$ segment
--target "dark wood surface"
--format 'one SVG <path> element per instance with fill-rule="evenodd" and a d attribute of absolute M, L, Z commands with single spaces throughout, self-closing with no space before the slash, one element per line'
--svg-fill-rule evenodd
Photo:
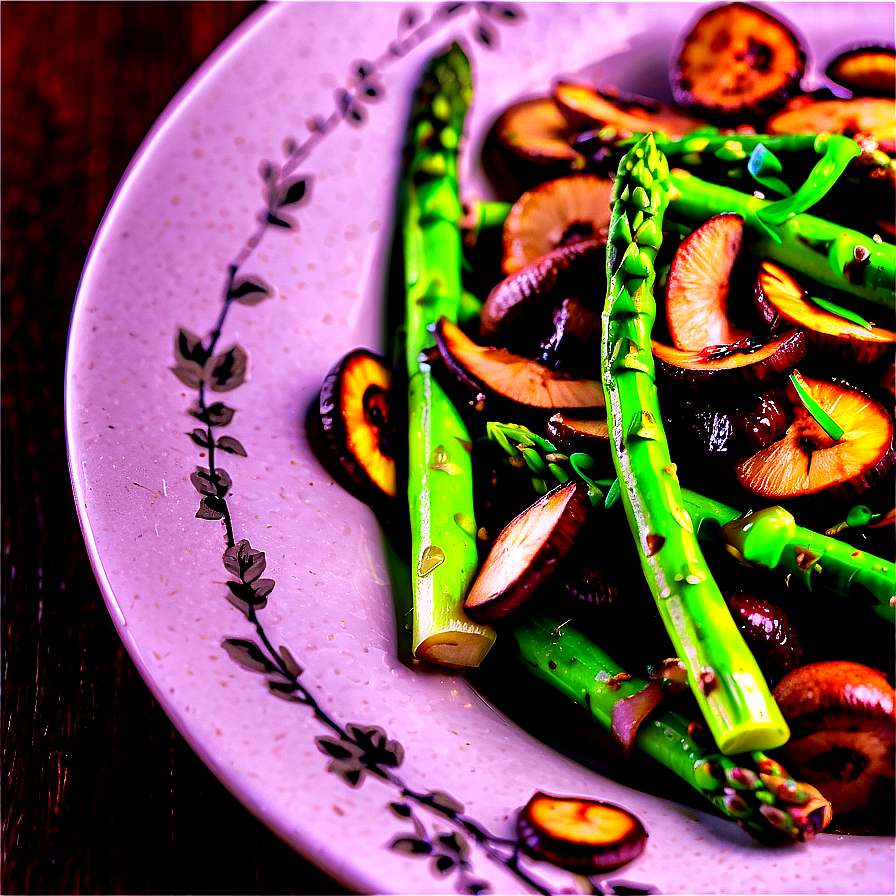
<path fill-rule="evenodd" d="M 66 461 L 63 421 L 63 378 L 67 328 L 81 270 L 99 221 L 126 166 L 153 121 L 191 73 L 229 32 L 258 6 L 258 2 L 3 2 L 0 10 L 2 61 L 2 872 L 2 893 L 339 893 L 346 892 L 287 847 L 243 809 L 202 764 L 155 703 L 118 638 L 93 576 L 77 521 Z"/>

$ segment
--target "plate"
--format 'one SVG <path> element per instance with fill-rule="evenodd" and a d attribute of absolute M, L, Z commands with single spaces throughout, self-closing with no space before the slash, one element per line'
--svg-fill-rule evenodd
<path fill-rule="evenodd" d="M 513 18 L 501 4 L 407 7 L 396 4 L 289 3 L 262 8 L 198 71 L 156 124 L 129 168 L 102 223 L 85 268 L 72 320 L 67 370 L 67 439 L 75 496 L 94 569 L 118 632 L 154 695 L 198 754 L 250 812 L 348 888 L 360 892 L 575 891 L 583 881 L 542 863 L 514 862 L 514 814 L 536 790 L 584 795 L 625 805 L 642 818 L 651 837 L 641 858 L 595 883 L 602 892 L 720 893 L 893 892 L 893 844 L 889 838 L 828 836 L 769 853 L 731 823 L 683 802 L 651 796 L 602 774 L 585 756 L 565 755 L 518 725 L 460 674 L 409 664 L 381 531 L 370 511 L 333 482 L 311 452 L 303 421 L 331 364 L 352 347 L 382 345 L 382 309 L 400 145 L 412 90 L 429 55 L 456 36 L 473 55 L 476 91 L 464 164 L 465 183 L 489 195 L 475 160 L 495 111 L 516 95 L 542 92 L 556 73 L 609 68 L 625 88 L 643 93 L 661 86 L 670 46 L 697 4 L 522 4 Z M 891 3 L 775 4 L 801 31 L 818 59 L 849 38 L 890 39 L 894 27 Z M 194 412 L 201 391 L 214 442 Z"/>

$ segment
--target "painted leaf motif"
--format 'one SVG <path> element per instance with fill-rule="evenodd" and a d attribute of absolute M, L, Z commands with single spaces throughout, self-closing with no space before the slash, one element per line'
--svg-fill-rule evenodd
<path fill-rule="evenodd" d="M 277 671 L 275 666 L 267 658 L 259 647 L 252 641 L 231 638 L 224 641 L 223 646 L 228 655 L 240 665 L 252 671 L 271 673 Z"/>
<path fill-rule="evenodd" d="M 202 519 L 215 520 L 223 519 L 225 515 L 223 502 L 215 496 L 206 496 L 200 501 L 200 505 L 195 517 Z"/>
<path fill-rule="evenodd" d="M 438 877 L 447 876 L 454 868 L 457 863 L 455 859 L 449 856 L 441 855 L 435 858 L 433 862 L 434 869 Z"/>
<path fill-rule="evenodd" d="M 190 432 L 189 435 L 193 442 L 202 447 L 209 447 L 209 440 L 207 431 L 201 428 L 196 428 Z"/>
<path fill-rule="evenodd" d="M 248 608 L 253 606 L 256 610 L 265 608 L 267 602 L 267 595 L 257 593 L 252 585 L 243 582 L 233 581 L 229 581 L 226 583 L 230 591 L 231 603 L 248 616 Z"/>
<path fill-rule="evenodd" d="M 227 298 L 244 305 L 251 306 L 257 305 L 274 294 L 274 288 L 261 278 L 253 275 L 246 275 L 235 278 L 227 294 Z"/>
<path fill-rule="evenodd" d="M 279 186 L 277 196 L 277 206 L 294 205 L 306 198 L 309 181 L 307 177 L 302 177 L 297 179 L 283 183 Z"/>
<path fill-rule="evenodd" d="M 183 361 L 195 362 L 200 365 L 204 364 L 208 357 L 208 351 L 203 347 L 201 337 L 181 327 L 176 334 L 175 345 L 175 360 L 179 363 Z"/>
<path fill-rule="evenodd" d="M 439 791 L 434 791 L 428 795 L 428 802 L 447 814 L 454 815 L 462 814 L 465 806 L 446 793 Z"/>
<path fill-rule="evenodd" d="M 216 480 L 207 468 L 198 467 L 195 472 L 191 474 L 190 478 L 191 482 L 199 493 L 203 495 L 213 496 L 217 496 L 217 489 Z"/>
<path fill-rule="evenodd" d="M 212 426 L 226 426 L 231 422 L 236 411 L 221 402 L 216 402 L 206 407 L 202 407 L 196 404 L 190 409 L 190 414 L 206 424 Z"/>
<path fill-rule="evenodd" d="M 234 545 L 226 549 L 223 556 L 224 567 L 243 582 L 249 583 L 260 577 L 266 567 L 266 561 L 264 552 L 253 549 L 248 540 L 242 539 Z"/>
<path fill-rule="evenodd" d="M 255 598 L 258 602 L 264 601 L 273 590 L 275 586 L 275 580 L 267 578 L 255 580 L 251 583 L 252 591 Z"/>
<path fill-rule="evenodd" d="M 420 839 L 408 837 L 401 837 L 395 839 L 391 844 L 390 848 L 398 852 L 413 855 L 430 854 L 432 850 L 431 846 L 427 841 Z"/>
<path fill-rule="evenodd" d="M 217 448 L 228 453 L 246 457 L 247 453 L 242 444 L 234 438 L 229 436 L 222 436 L 217 440 L 215 444 Z"/>
<path fill-rule="evenodd" d="M 299 665 L 286 646 L 280 646 L 279 651 L 282 659 L 287 670 L 294 678 L 298 678 L 302 673 L 302 667 Z"/>
<path fill-rule="evenodd" d="M 209 388 L 215 392 L 226 392 L 235 389 L 245 381 L 248 363 L 248 355 L 240 346 L 236 345 L 226 351 L 219 354 L 210 359 L 206 366 L 206 375 Z"/>

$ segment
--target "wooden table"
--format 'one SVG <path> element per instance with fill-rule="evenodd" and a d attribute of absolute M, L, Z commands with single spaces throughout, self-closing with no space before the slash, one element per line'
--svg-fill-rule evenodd
<path fill-rule="evenodd" d="M 183 82 L 222 39 L 260 4 L 256 2 L 4 2 L 0 8 L 2 63 L 2 647 L 3 662 L 2 893 L 344 893 L 341 888 L 292 851 L 245 811 L 192 752 L 154 701 L 119 640 L 92 573 L 76 517 L 66 461 L 63 421 L 63 377 L 67 330 L 80 273 L 95 232 L 116 185 L 147 130 Z"/>

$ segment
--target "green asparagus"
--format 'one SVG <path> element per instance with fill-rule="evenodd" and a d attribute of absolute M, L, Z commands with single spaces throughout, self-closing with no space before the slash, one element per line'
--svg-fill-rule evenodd
<path fill-rule="evenodd" d="M 660 705 L 638 724 L 633 745 L 683 778 L 723 813 L 763 842 L 779 835 L 802 841 L 810 839 L 830 822 L 831 805 L 812 787 L 792 780 L 778 763 L 756 749 L 734 756 L 721 755 L 715 745 L 696 735 L 695 728 L 683 715 Z M 584 706 L 604 729 L 613 734 L 617 727 L 617 716 L 627 699 L 639 694 L 651 683 L 630 676 L 601 649 L 570 624 L 541 616 L 522 618 L 509 628 L 518 645 L 520 661 L 532 672 L 579 705 Z"/>
<path fill-rule="evenodd" d="M 682 487 L 682 501 L 699 539 L 703 541 L 721 540 L 732 554 L 745 563 L 783 572 L 813 591 L 817 588 L 852 601 L 866 601 L 878 616 L 896 623 L 896 565 L 829 535 L 799 526 L 790 512 L 777 505 L 744 514 L 722 502 Z M 588 470 L 599 466 L 596 460 L 585 454 L 565 455 L 550 442 L 522 426 L 491 422 L 486 427 L 488 437 L 502 446 L 511 458 L 517 459 L 530 470 L 536 490 L 541 494 L 556 482 L 563 483 L 576 476 L 586 478 Z M 597 504 L 601 503 L 612 487 L 612 479 L 587 479 Z"/>
<path fill-rule="evenodd" d="M 602 318 L 601 367 L 614 463 L 629 524 L 638 545 L 645 576 L 677 654 L 687 668 L 691 687 L 719 749 L 725 754 L 778 747 L 787 741 L 790 732 L 710 573 L 682 501 L 676 469 L 672 462 L 658 404 L 650 334 L 657 314 L 653 290 L 655 275 L 654 260 L 662 239 L 662 220 L 669 196 L 669 172 L 665 157 L 657 149 L 653 136 L 648 134 L 622 159 L 614 187 L 607 256 L 607 298 Z"/>
<path fill-rule="evenodd" d="M 441 316 L 457 322 L 463 299 L 461 279 L 462 242 L 459 222 L 462 214 L 458 181 L 458 153 L 472 91 L 469 59 L 457 43 L 431 60 L 414 100 L 409 128 L 401 201 L 401 217 L 405 274 L 405 350 L 408 380 L 408 496 L 411 525 L 413 616 L 413 651 L 418 658 L 453 667 L 478 666 L 495 640 L 495 629 L 471 621 L 463 611 L 463 600 L 477 570 L 478 558 L 473 498 L 470 438 L 461 416 L 434 378 L 425 354 L 435 343 L 432 327 Z"/>

